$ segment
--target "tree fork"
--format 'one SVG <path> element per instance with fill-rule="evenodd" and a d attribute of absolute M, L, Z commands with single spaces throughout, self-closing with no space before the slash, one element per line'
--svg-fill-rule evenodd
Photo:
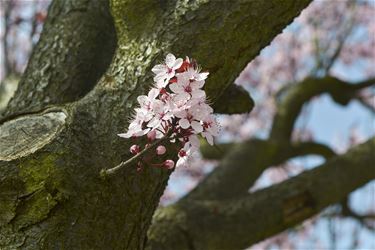
<path fill-rule="evenodd" d="M 39 140 L 38 146 L 19 155 L 16 151 L 6 152 L 0 162 L 0 245 L 2 249 L 24 248 L 35 249 L 71 248 L 94 249 L 141 249 L 145 247 L 147 229 L 171 171 L 154 168 L 146 168 L 140 173 L 130 167 L 107 181 L 100 178 L 100 169 L 114 167 L 131 156 L 125 149 L 129 148 L 131 141 L 117 138 L 117 133 L 124 131 L 135 104 L 137 96 L 145 93 L 151 81 L 150 68 L 168 52 L 195 57 L 212 73 L 206 91 L 213 101 L 218 98 L 250 59 L 257 55 L 310 1 L 306 0 L 268 1 L 203 2 L 198 1 L 191 5 L 181 2 L 129 1 L 112 0 L 110 4 L 118 39 L 116 51 L 109 68 L 93 89 L 82 98 L 76 96 L 61 100 L 57 97 L 65 81 L 54 81 L 53 76 L 59 72 L 64 72 L 74 79 L 74 64 L 62 64 L 58 60 L 50 70 L 48 88 L 23 103 L 23 95 L 29 90 L 24 83 L 13 99 L 7 114 L 17 114 L 16 119 L 8 119 L 0 125 L 0 130 L 9 132 L 1 134 L 0 143 L 14 141 L 14 148 L 30 148 L 28 142 Z M 37 62 L 42 62 L 41 44 L 51 36 L 55 27 L 51 24 L 46 26 L 23 78 L 37 86 L 44 81 L 44 75 L 32 75 L 44 68 Z M 85 5 L 77 5 L 75 1 L 56 1 L 62 11 L 51 11 L 47 23 L 56 16 L 65 17 L 64 13 L 78 15 L 86 10 Z M 22 131 L 22 123 L 26 122 L 37 123 L 33 130 Z M 52 104 L 58 104 L 56 113 L 39 111 Z M 96 80 L 81 78 L 82 84 L 91 84 Z M 82 63 L 89 63 L 92 57 L 84 57 Z M 214 6 L 220 12 L 214 15 L 211 10 Z M 97 12 L 91 20 L 101 20 Z M 69 50 L 64 50 L 62 54 L 69 57 Z M 219 50 L 226 43 L 225 53 Z M 80 50 L 78 41 L 73 49 Z M 91 22 L 82 22 L 83 27 Z M 10 127 L 19 129 L 10 132 Z M 43 130 L 48 136 L 42 137 Z M 48 102 L 43 93 L 50 98 Z M 72 11 L 64 12 L 65 8 Z"/>

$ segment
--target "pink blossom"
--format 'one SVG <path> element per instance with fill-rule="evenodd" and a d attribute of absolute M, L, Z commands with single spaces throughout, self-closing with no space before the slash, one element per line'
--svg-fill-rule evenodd
<path fill-rule="evenodd" d="M 157 75 L 153 78 L 159 88 L 165 87 L 168 83 L 171 78 L 175 76 L 175 71 L 179 68 L 180 68 L 183 62 L 184 61 L 180 58 L 176 59 L 176 57 L 172 54 L 168 54 L 165 60 L 165 64 L 162 64 L 156 65 L 152 68 L 152 72 L 153 72 Z"/>
<path fill-rule="evenodd" d="M 151 130 L 151 131 L 147 133 L 147 138 L 151 141 L 155 140 L 156 136 L 156 130 Z"/>
<path fill-rule="evenodd" d="M 194 108 L 191 108 L 191 109 L 179 111 L 175 113 L 176 117 L 180 118 L 179 123 L 178 123 L 183 129 L 187 129 L 191 127 L 193 129 L 195 133 L 199 133 L 203 131 L 202 125 L 200 123 L 198 119 L 197 121 L 199 113 L 195 112 Z"/>
<path fill-rule="evenodd" d="M 140 147 L 137 145 L 135 144 L 130 147 L 130 152 L 133 154 L 138 154 L 140 151 Z"/>
<path fill-rule="evenodd" d="M 133 137 L 139 137 L 147 134 L 148 142 L 168 136 L 169 143 L 175 143 L 179 158 L 176 163 L 176 167 L 187 165 L 193 154 L 199 150 L 199 140 L 197 135 L 200 134 L 207 139 L 208 143 L 213 144 L 213 137 L 218 135 L 217 124 L 213 115 L 213 109 L 206 103 L 206 95 L 203 89 L 208 73 L 200 73 L 196 63 L 188 58 L 184 61 L 181 58 L 177 59 L 173 54 L 168 54 L 165 60 L 165 64 L 157 65 L 151 70 L 156 74 L 154 80 L 158 88 L 152 88 L 147 95 L 142 95 L 137 98 L 140 107 L 135 109 L 136 113 L 135 118 L 130 124 L 127 132 L 118 136 L 126 138 Z M 156 155 L 161 155 L 165 154 L 166 150 L 165 146 L 159 145 L 156 149 Z M 165 162 L 161 164 L 168 164 L 169 168 L 174 168 L 174 162 Z M 132 146 L 132 152 L 136 152 L 137 148 Z M 155 163 L 154 166 L 161 165 L 160 163 Z M 152 159 L 148 155 L 145 159 Z M 143 147 L 147 148 L 148 144 Z"/>
<path fill-rule="evenodd" d="M 175 164 L 173 160 L 167 160 L 162 164 L 168 169 L 172 169 L 173 168 Z"/>
<path fill-rule="evenodd" d="M 176 98 L 180 100 L 188 100 L 191 98 L 195 99 L 204 98 L 205 96 L 205 92 L 201 89 L 205 83 L 204 80 L 200 80 L 198 81 L 194 80 L 195 78 L 202 79 L 204 79 L 204 77 L 194 73 L 185 72 L 180 74 L 177 77 L 177 82 L 174 84 L 169 85 L 169 87 L 172 91 L 173 93 L 177 94 Z"/>
<path fill-rule="evenodd" d="M 165 154 L 166 150 L 166 149 L 163 145 L 159 145 L 156 149 L 156 153 L 157 155 L 161 155 Z"/>

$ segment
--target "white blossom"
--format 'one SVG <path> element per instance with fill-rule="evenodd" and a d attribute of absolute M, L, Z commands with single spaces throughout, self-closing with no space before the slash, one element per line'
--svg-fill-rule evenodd
<path fill-rule="evenodd" d="M 175 73 L 176 69 L 180 68 L 183 62 L 184 61 L 180 58 L 176 59 L 176 57 L 172 54 L 168 54 L 165 60 L 165 64 L 162 64 L 156 65 L 152 68 L 152 72 L 153 72 L 157 75 L 153 78 L 156 83 L 157 87 L 162 88 L 166 86 L 171 78 L 175 76 Z"/>
<path fill-rule="evenodd" d="M 199 150 L 199 142 L 198 135 L 202 135 L 207 140 L 209 144 L 213 145 L 213 137 L 218 136 L 218 128 L 217 123 L 213 114 L 213 109 L 207 104 L 205 91 L 202 89 L 209 73 L 205 72 L 201 73 L 196 65 L 195 60 L 177 58 L 171 54 L 167 54 L 164 64 L 154 66 L 151 71 L 155 73 L 154 79 L 156 88 L 152 88 L 147 95 L 142 95 L 137 98 L 140 107 L 135 109 L 136 114 L 133 120 L 130 124 L 126 133 L 117 135 L 126 138 L 135 137 L 135 138 L 147 135 L 147 139 L 149 143 L 157 139 L 168 137 L 168 141 L 177 145 L 171 148 L 177 148 L 176 152 L 179 158 L 174 166 L 173 160 L 167 160 L 154 166 L 169 168 L 187 166 L 191 157 Z M 167 149 L 163 146 L 159 145 L 154 153 L 160 156 L 164 154 Z M 137 151 L 142 150 L 137 144 Z M 133 144 L 132 152 L 136 152 Z"/>

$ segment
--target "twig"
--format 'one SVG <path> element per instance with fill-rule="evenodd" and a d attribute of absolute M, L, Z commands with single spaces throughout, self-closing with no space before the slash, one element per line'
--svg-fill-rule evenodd
<path fill-rule="evenodd" d="M 100 176 L 104 179 L 108 177 L 112 176 L 118 172 L 120 170 L 132 164 L 137 161 L 150 150 L 154 148 L 161 143 L 166 140 L 169 139 L 170 133 L 171 132 L 167 133 L 166 133 L 164 137 L 160 139 L 156 140 L 150 145 L 134 156 L 126 161 L 122 162 L 118 165 L 112 168 L 108 169 L 102 169 L 100 172 Z"/>

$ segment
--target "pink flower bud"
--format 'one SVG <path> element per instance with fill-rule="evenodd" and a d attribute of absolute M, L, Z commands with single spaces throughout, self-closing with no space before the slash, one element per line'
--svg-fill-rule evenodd
<path fill-rule="evenodd" d="M 147 138 L 151 141 L 153 141 L 156 137 L 156 131 L 155 130 L 151 130 L 151 131 L 147 133 Z"/>
<path fill-rule="evenodd" d="M 167 160 L 163 163 L 163 167 L 164 166 L 168 169 L 172 169 L 173 168 L 175 164 L 173 160 Z"/>
<path fill-rule="evenodd" d="M 166 150 L 166 148 L 164 146 L 160 145 L 156 148 L 156 153 L 157 155 L 161 155 L 165 154 Z"/>
<path fill-rule="evenodd" d="M 130 152 L 133 154 L 138 154 L 140 151 L 140 147 L 139 146 L 134 144 L 134 146 L 133 144 L 130 148 Z"/>

